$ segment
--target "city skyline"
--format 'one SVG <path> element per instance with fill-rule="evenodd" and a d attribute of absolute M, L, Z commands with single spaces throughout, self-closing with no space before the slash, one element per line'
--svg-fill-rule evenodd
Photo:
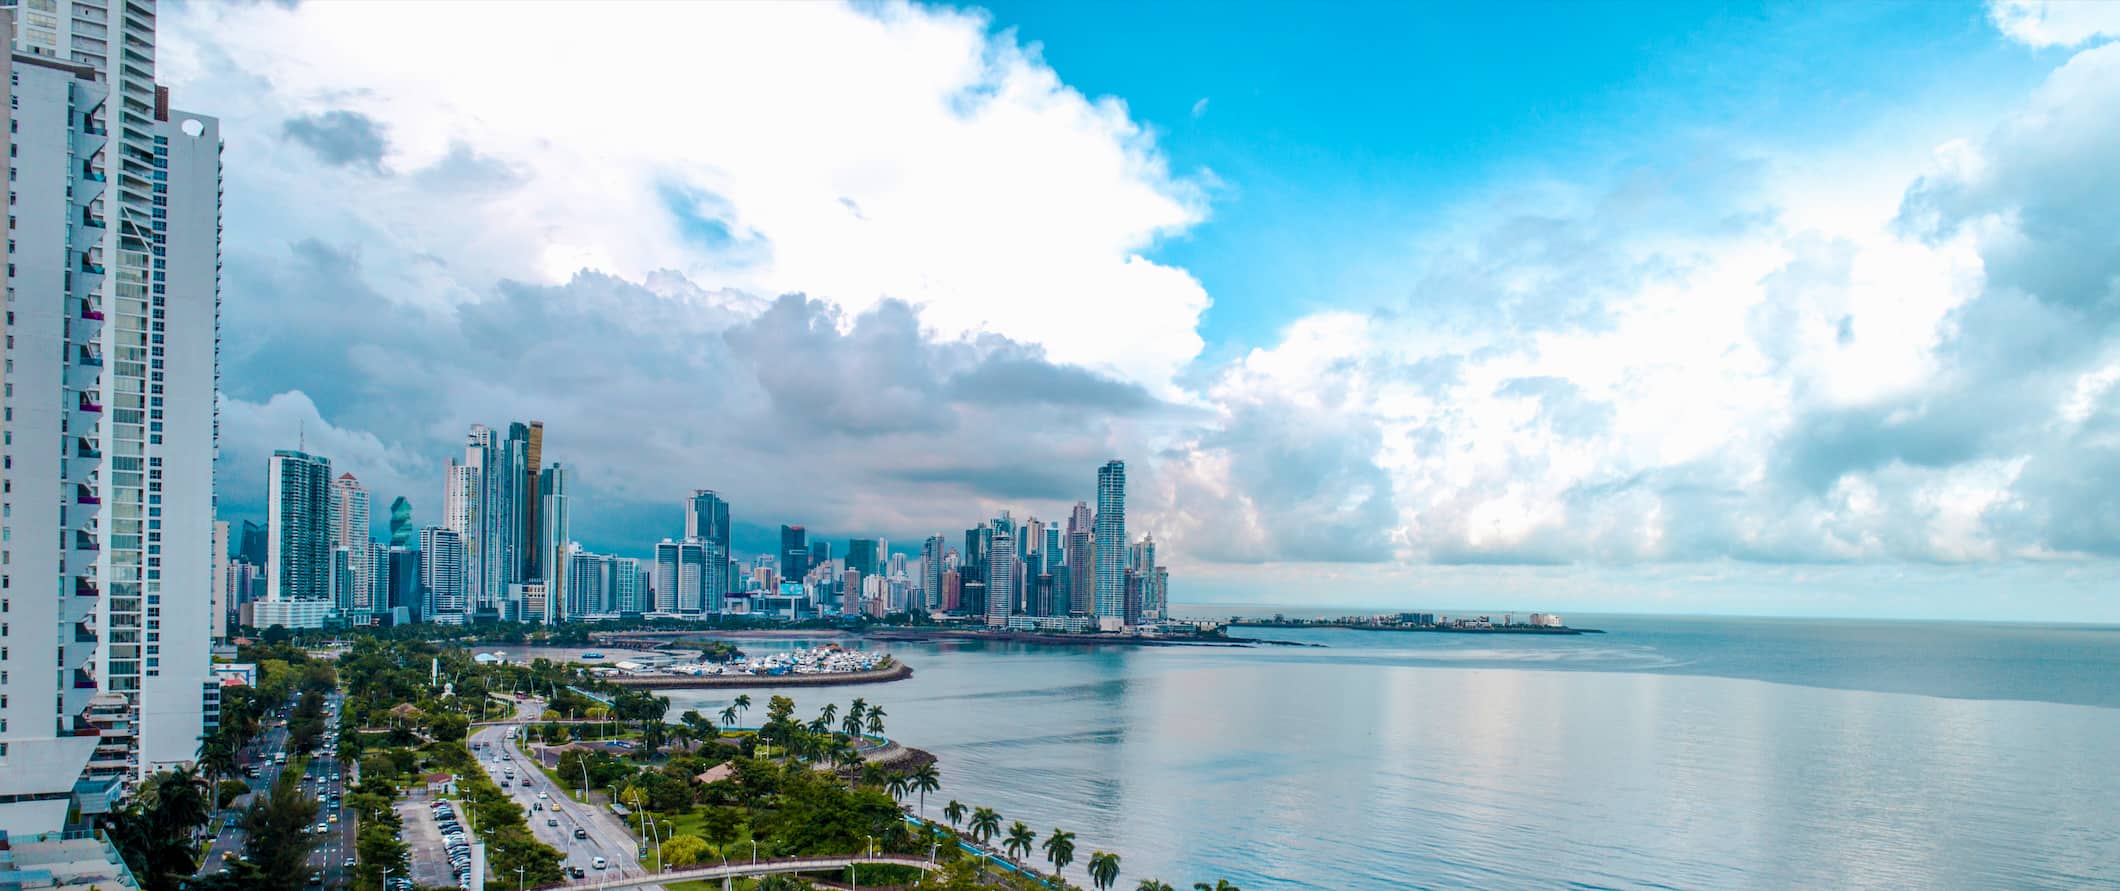
<path fill-rule="evenodd" d="M 667 528 L 672 492 L 713 486 L 761 524 L 736 530 L 750 548 L 782 522 L 909 543 L 951 525 L 960 505 L 1063 515 L 1078 466 L 1129 455 L 1132 514 L 1200 599 L 1394 605 L 1525 603 L 1562 610 L 2116 620 L 2120 540 L 2092 494 L 2120 483 L 2101 427 L 2120 410 L 2107 368 L 2114 333 L 2099 301 L 2113 187 L 2097 146 L 2115 118 L 2113 27 L 2090 5 L 2004 1 L 1749 9 L 1569 8 L 1526 22 L 1370 7 L 1362 31 L 1405 36 L 1414 52 L 1350 53 L 1320 35 L 1285 36 L 1261 7 L 1230 12 L 1235 28 L 1198 31 L 1181 3 L 1120 30 L 1028 3 L 980 9 L 816 4 L 793 14 L 714 4 L 674 8 L 644 37 L 627 20 L 526 8 L 509 27 L 598 48 L 636 39 L 655 76 L 747 84 L 676 116 L 635 85 L 638 66 L 553 65 L 515 40 L 460 45 L 448 35 L 487 24 L 478 5 L 435 4 L 419 34 L 370 5 L 189 5 L 166 16 L 177 88 L 231 110 L 229 331 L 222 468 L 235 492 L 257 491 L 263 455 L 303 428 L 379 493 L 424 501 L 430 467 L 471 420 L 542 417 L 550 453 L 573 456 L 577 538 L 612 546 Z M 1847 59 L 1783 78 L 1773 59 Z M 1166 57 L 1201 61 L 1170 79 Z"/>

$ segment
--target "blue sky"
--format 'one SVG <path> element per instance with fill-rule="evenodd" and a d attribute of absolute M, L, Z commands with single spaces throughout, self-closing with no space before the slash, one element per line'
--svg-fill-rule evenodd
<path fill-rule="evenodd" d="M 1279 327 L 1315 308 L 1346 305 L 1350 294 L 1398 299 L 1382 269 L 1402 260 L 1405 244 L 1498 181 L 1551 175 L 1609 177 L 1629 168 L 1667 163 L 1674 148 L 1760 153 L 1840 140 L 1886 116 L 1946 100 L 1956 113 L 1995 108 L 2038 81 L 2052 61 L 2001 37 L 1979 3 L 1719 4 L 1623 3 L 1533 3 L 1505 11 L 1481 5 L 1334 4 L 1302 9 L 1277 4 L 985 3 L 994 25 L 1034 44 L 1067 82 L 1089 93 L 1123 97 L 1135 116 L 1155 127 L 1175 169 L 1209 169 L 1222 181 L 1209 222 L 1159 247 L 1154 256 L 1196 272 L 1216 299 L 1201 325 L 1211 356 L 1268 342 Z"/>
<path fill-rule="evenodd" d="M 160 62 L 181 106 L 222 116 L 228 175 L 221 505 L 232 518 L 260 511 L 264 456 L 299 432 L 378 493 L 430 508 L 467 424 L 543 419 L 548 454 L 574 467 L 576 537 L 589 549 L 636 554 L 676 530 L 684 491 L 720 489 L 746 530 L 797 522 L 835 536 L 948 537 L 996 511 L 1062 518 L 1107 457 L 1129 461 L 1131 530 L 1155 534 L 1180 599 L 1418 606 L 2120 620 L 2120 518 L 2102 495 L 2120 484 L 2120 172 L 2120 4 L 1980 3 L 1406 5 L 1002 3 L 987 6 L 638 3 L 590 21 L 538 4 L 498 21 L 479 3 L 436 3 L 416 33 L 372 4 L 182 4 L 169 14 Z"/>

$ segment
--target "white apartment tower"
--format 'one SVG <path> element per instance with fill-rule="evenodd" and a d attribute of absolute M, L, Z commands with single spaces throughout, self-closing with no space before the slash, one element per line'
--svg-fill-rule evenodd
<path fill-rule="evenodd" d="M 456 530 L 439 526 L 428 526 L 420 530 L 419 584 L 425 592 L 426 614 L 431 621 L 447 624 L 462 624 L 467 610 L 467 550 L 462 537 Z"/>
<path fill-rule="evenodd" d="M 332 512 L 330 537 L 333 548 L 347 551 L 350 576 L 350 590 L 338 591 L 336 575 L 333 596 L 342 611 L 373 611 L 373 595 L 377 580 L 373 567 L 370 494 L 351 473 L 343 473 L 333 481 L 331 488 Z"/>
<path fill-rule="evenodd" d="M 988 559 L 987 599 L 985 615 L 987 624 L 993 627 L 1006 626 L 1008 617 L 1014 613 L 1019 577 L 1013 536 L 1006 529 L 998 528 L 992 533 Z"/>
<path fill-rule="evenodd" d="M 1125 578 L 1128 542 L 1125 527 L 1125 465 L 1115 458 L 1099 468 L 1097 479 L 1097 506 L 1093 524 L 1093 550 L 1091 557 L 1094 568 L 1093 614 L 1100 630 L 1115 631 L 1124 627 L 1126 611 Z"/>
<path fill-rule="evenodd" d="M 9 35 L 9 176 L 4 445 L 0 601 L 10 629 L 0 653 L 0 828 L 16 833 L 56 829 L 64 819 L 70 788 L 99 739 L 74 734 L 96 729 L 103 750 L 91 775 L 134 781 L 155 769 L 189 763 L 218 696 L 208 677 L 214 571 L 213 498 L 219 265 L 220 149 L 217 121 L 172 110 L 154 85 L 155 4 L 150 0 L 24 0 L 0 14 Z"/>

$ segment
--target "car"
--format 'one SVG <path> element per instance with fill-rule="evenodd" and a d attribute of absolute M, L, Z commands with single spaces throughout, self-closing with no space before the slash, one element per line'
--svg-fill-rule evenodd
<path fill-rule="evenodd" d="M 227 851 L 223 851 L 220 858 L 224 861 L 231 861 L 234 857 L 234 852 L 231 850 Z"/>
<path fill-rule="evenodd" d="M 351 869 L 356 866 L 356 859 L 352 857 L 348 857 L 343 859 L 343 868 Z"/>
<path fill-rule="evenodd" d="M 556 817 L 548 817 L 545 824 L 549 827 L 558 827 L 559 823 Z"/>
<path fill-rule="evenodd" d="M 579 839 L 586 839 L 589 835 L 583 827 L 576 827 L 573 831 L 574 838 Z"/>
<path fill-rule="evenodd" d="M 581 867 L 577 865 L 568 867 L 569 876 L 576 879 L 581 879 L 586 877 L 586 871 Z"/>
<path fill-rule="evenodd" d="M 527 777 L 526 777 L 521 780 L 521 787 L 528 788 L 533 785 L 531 780 Z"/>
<path fill-rule="evenodd" d="M 544 800 L 549 798 L 548 792 L 544 791 L 539 791 L 537 795 L 537 799 Z"/>
<path fill-rule="evenodd" d="M 596 856 L 592 860 L 591 865 L 593 869 L 602 870 L 607 867 L 607 863 L 604 857 L 600 856 Z"/>
<path fill-rule="evenodd" d="M 320 886 L 323 884 L 323 877 L 321 872 L 314 872 L 308 877 L 309 884 Z"/>
<path fill-rule="evenodd" d="M 339 815 L 335 812 L 328 815 L 328 822 L 335 823 L 339 821 Z"/>
<path fill-rule="evenodd" d="M 329 832 L 329 828 L 328 824 L 319 822 L 315 827 L 313 831 L 317 834 L 325 834 Z"/>

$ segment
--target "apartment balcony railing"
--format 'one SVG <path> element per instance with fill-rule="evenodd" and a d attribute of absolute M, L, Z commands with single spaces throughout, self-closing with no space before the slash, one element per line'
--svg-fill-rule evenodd
<path fill-rule="evenodd" d="M 92 305 L 84 301 L 81 312 L 81 317 L 87 320 L 102 321 L 106 318 L 103 313 Z"/>
<path fill-rule="evenodd" d="M 84 398 L 79 403 L 80 410 L 91 413 L 101 413 L 103 409 L 103 405 Z"/>

